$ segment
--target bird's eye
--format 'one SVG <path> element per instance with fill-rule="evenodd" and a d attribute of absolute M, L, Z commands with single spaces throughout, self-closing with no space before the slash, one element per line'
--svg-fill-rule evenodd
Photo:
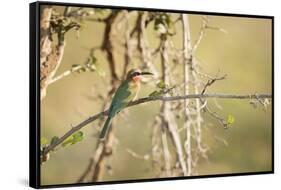
<path fill-rule="evenodd" d="M 140 74 L 140 72 L 136 72 L 132 75 L 135 76 L 139 76 Z"/>

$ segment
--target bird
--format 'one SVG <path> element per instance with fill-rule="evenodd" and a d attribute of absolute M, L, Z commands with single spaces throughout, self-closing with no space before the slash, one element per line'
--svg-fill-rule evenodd
<path fill-rule="evenodd" d="M 101 131 L 99 138 L 102 140 L 106 137 L 108 131 L 111 125 L 111 122 L 114 116 L 117 114 L 128 105 L 128 104 L 136 99 L 140 89 L 140 82 L 142 77 L 140 76 L 145 75 L 153 75 L 152 73 L 148 72 L 143 72 L 139 69 L 132 69 L 127 73 L 126 78 L 120 85 L 116 91 L 114 95 L 108 111 L 108 116 Z"/>

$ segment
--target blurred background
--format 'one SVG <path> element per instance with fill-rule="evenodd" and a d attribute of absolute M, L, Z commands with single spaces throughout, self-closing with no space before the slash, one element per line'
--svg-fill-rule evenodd
<path fill-rule="evenodd" d="M 210 75 L 216 75 L 219 71 L 223 74 L 227 74 L 227 78 L 212 85 L 206 92 L 211 93 L 240 94 L 272 93 L 272 42 L 271 19 L 236 17 L 208 16 L 210 25 L 222 28 L 228 33 L 207 29 L 194 55 L 198 61 L 200 68 Z M 269 171 L 272 167 L 272 113 L 270 104 L 266 109 L 262 106 L 253 107 L 248 100 L 219 99 L 215 100 L 210 99 L 207 104 L 225 118 L 230 114 L 235 117 L 235 121 L 227 130 L 220 126 L 218 122 L 208 115 L 203 113 L 204 121 L 202 131 L 202 142 L 209 146 L 208 159 L 199 159 L 194 175 L 199 175 Z M 104 103 L 95 97 L 99 94 L 106 94 L 110 85 L 109 70 L 105 52 L 97 50 L 95 54 L 97 70 L 93 72 L 74 73 L 48 86 L 47 96 L 41 101 L 41 136 L 49 140 L 54 136 L 61 136 L 74 125 L 79 123 L 90 116 L 100 112 Z M 127 150 L 132 150 L 140 155 L 147 155 L 151 149 L 151 136 L 152 130 L 151 126 L 155 117 L 159 112 L 160 102 L 153 102 L 129 108 L 126 114 L 119 114 L 115 119 L 114 134 L 118 140 L 114 145 L 113 154 L 104 161 L 105 168 L 102 181 L 115 180 L 141 179 L 154 178 L 158 176 L 160 168 L 153 167 L 150 159 L 144 160 L 131 155 Z M 95 121 L 82 129 L 85 137 L 81 142 L 62 148 L 51 154 L 50 159 L 41 166 L 41 185 L 75 183 L 89 164 L 89 159 L 95 151 L 100 125 L 99 121 Z M 65 37 L 65 48 L 61 64 L 56 73 L 56 77 L 78 64 L 82 64 L 88 59 L 91 48 L 100 46 L 105 29 L 105 24 L 101 22 L 94 22 L 89 19 L 84 19 L 78 37 L 76 30 L 70 30 Z M 191 42 L 195 43 L 201 33 L 202 15 L 189 14 Z M 157 48 L 159 41 L 158 33 L 152 25 L 148 25 L 147 33 L 151 48 Z M 116 47 L 115 54 L 117 74 L 121 75 L 124 62 L 124 49 Z M 179 22 L 175 27 L 176 34 L 171 38 L 177 47 L 182 47 L 182 29 Z M 152 81 L 147 84 L 143 84 L 139 97 L 145 97 L 155 90 L 155 85 Z M 89 18 L 103 18 L 109 14 L 110 10 L 100 11 L 96 14 L 90 15 Z M 157 69 L 161 68 L 159 56 L 153 62 Z M 63 13 L 65 7 L 55 6 L 54 9 L 59 13 Z M 140 60 L 133 61 L 134 67 L 139 66 Z M 173 13 L 171 17 L 175 20 L 179 14 Z M 130 25 L 134 23 L 135 18 L 131 17 Z M 182 126 L 182 121 L 178 120 L 178 125 Z M 177 67 L 180 74 L 182 67 Z M 217 103 L 223 109 L 218 109 Z"/>

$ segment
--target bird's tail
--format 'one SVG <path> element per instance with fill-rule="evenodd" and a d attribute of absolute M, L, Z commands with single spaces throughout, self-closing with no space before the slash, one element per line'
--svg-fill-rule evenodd
<path fill-rule="evenodd" d="M 104 139 L 111 125 L 111 122 L 112 118 L 110 117 L 108 117 L 106 121 L 100 134 L 100 139 Z"/>

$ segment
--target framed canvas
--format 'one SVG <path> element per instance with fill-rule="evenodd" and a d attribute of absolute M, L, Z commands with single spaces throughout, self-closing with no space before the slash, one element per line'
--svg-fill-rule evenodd
<path fill-rule="evenodd" d="M 166 10 L 151 8 L 140 8 L 47 2 L 30 3 L 30 186 L 34 188 L 106 184 L 182 179 L 274 173 L 274 97 L 273 73 L 274 59 L 274 18 L 270 16 L 233 14 L 229 13 L 198 12 L 183 10 Z"/>

